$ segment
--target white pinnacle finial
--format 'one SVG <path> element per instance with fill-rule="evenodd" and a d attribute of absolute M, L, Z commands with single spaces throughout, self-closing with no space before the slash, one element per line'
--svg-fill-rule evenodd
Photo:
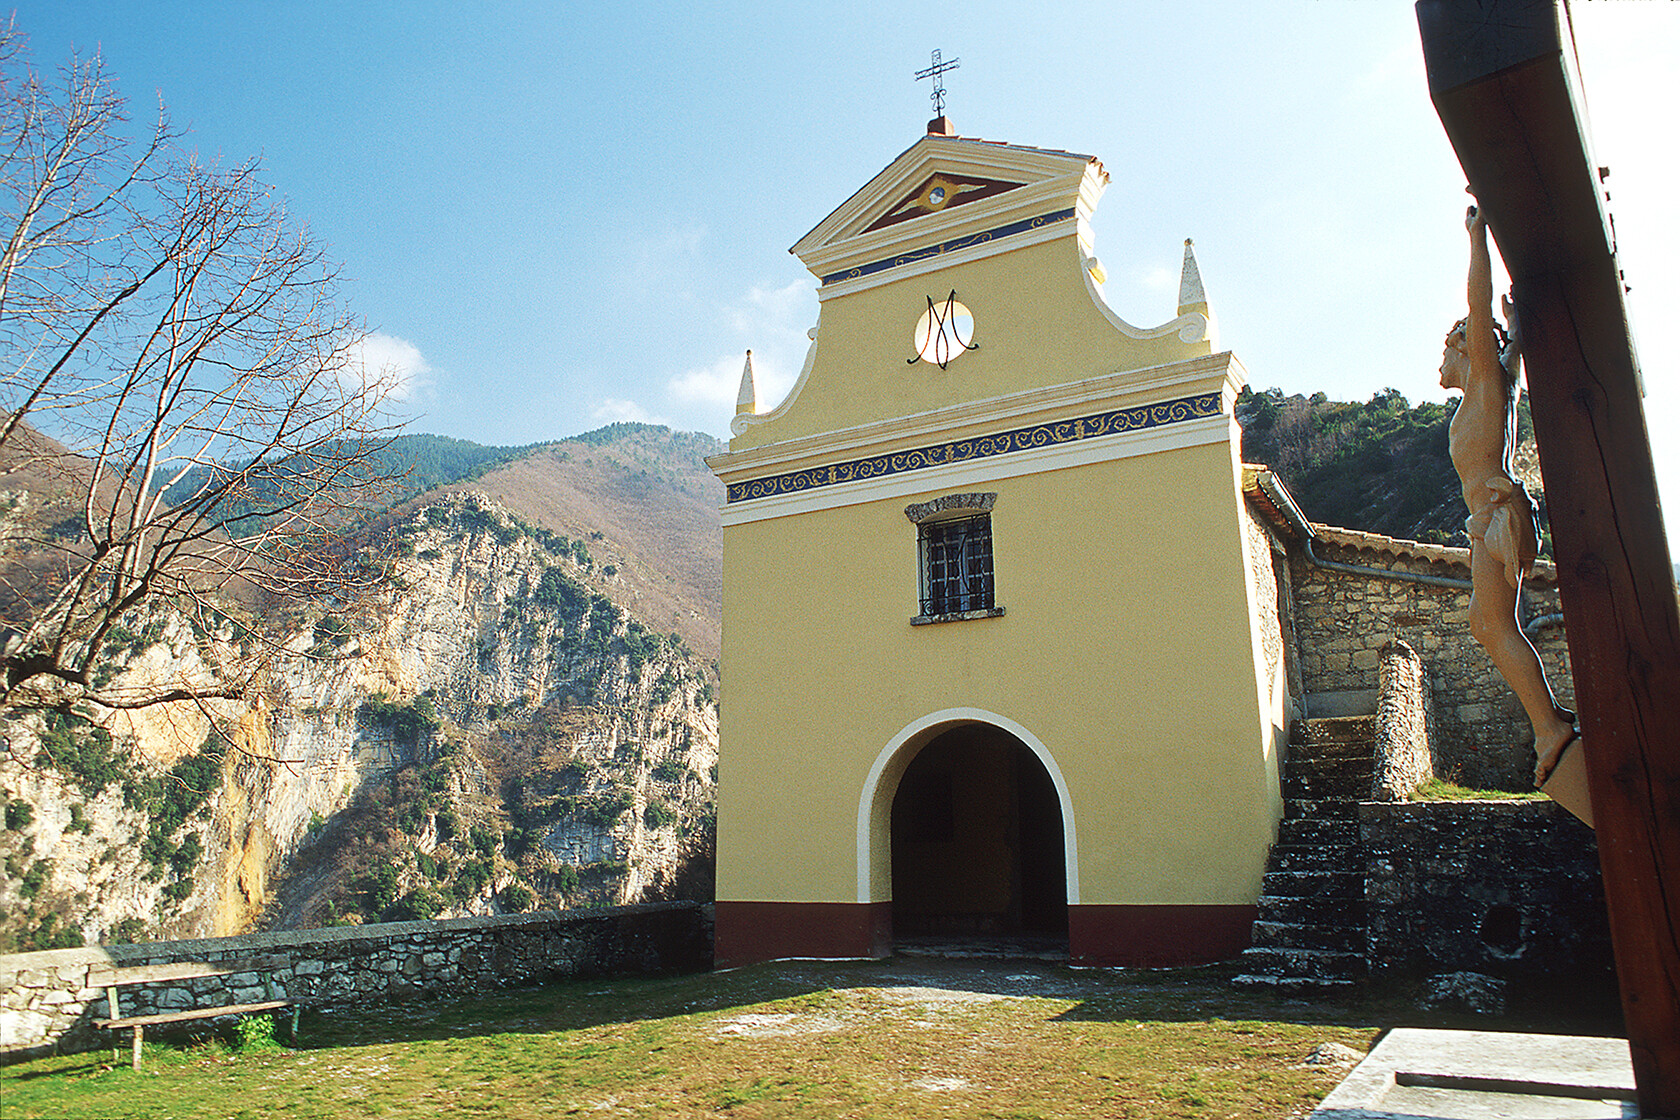
<path fill-rule="evenodd" d="M 757 391 L 751 349 L 747 350 L 736 403 L 736 415 L 751 415 L 757 412 Z"/>
<path fill-rule="evenodd" d="M 1184 253 L 1178 304 L 1178 315 L 1181 319 L 1187 316 L 1192 317 L 1191 322 L 1180 330 L 1180 338 L 1186 342 L 1205 341 L 1211 347 L 1217 348 L 1217 329 L 1214 315 L 1202 282 L 1191 239 L 1185 238 Z"/>
<path fill-rule="evenodd" d="M 1184 242 L 1184 251 L 1178 307 L 1178 313 L 1182 315 L 1194 310 L 1206 312 L 1208 303 L 1193 250 L 1193 241 L 1187 237 Z"/>

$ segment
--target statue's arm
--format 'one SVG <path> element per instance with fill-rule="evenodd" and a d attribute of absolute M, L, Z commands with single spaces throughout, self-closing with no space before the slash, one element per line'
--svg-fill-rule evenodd
<path fill-rule="evenodd" d="M 1493 292 L 1491 260 L 1487 237 L 1486 218 L 1478 207 L 1471 206 L 1466 214 L 1466 226 L 1470 242 L 1470 260 L 1467 282 L 1468 321 L 1466 325 L 1466 347 L 1470 360 L 1472 377 L 1478 379 L 1489 374 L 1504 380 L 1498 366 L 1499 356 L 1492 309 Z"/>

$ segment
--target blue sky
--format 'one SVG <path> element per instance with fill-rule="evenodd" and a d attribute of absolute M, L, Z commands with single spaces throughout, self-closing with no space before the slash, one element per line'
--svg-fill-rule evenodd
<path fill-rule="evenodd" d="M 928 83 L 912 80 L 936 46 L 962 66 L 947 76 L 948 112 L 961 134 L 1096 154 L 1112 177 L 1093 224 L 1113 308 L 1145 327 L 1173 316 L 1182 239 L 1192 236 L 1224 345 L 1238 353 L 1256 386 L 1358 400 L 1393 385 L 1414 401 L 1445 397 L 1435 381 L 1443 332 L 1463 310 L 1463 180 L 1428 100 L 1411 4 L 1365 0 L 1057 4 L 1049 16 L 1005 5 L 578 4 L 514 3 L 20 0 L 15 11 L 40 66 L 97 49 L 142 118 L 159 95 L 206 158 L 264 157 L 267 175 L 345 265 L 351 300 L 376 332 L 373 353 L 404 366 L 415 429 L 503 445 L 562 437 L 617 419 L 644 419 L 725 435 L 744 350 L 752 348 L 768 396 L 791 385 L 816 316 L 815 281 L 786 249 L 920 135 L 931 112 Z M 1606 164 L 1648 390 L 1647 409 L 1671 524 L 1680 530 L 1680 340 L 1666 326 L 1680 300 L 1680 225 L 1672 202 L 1680 119 L 1680 2 L 1578 0 L 1574 10 L 1599 163 Z"/>

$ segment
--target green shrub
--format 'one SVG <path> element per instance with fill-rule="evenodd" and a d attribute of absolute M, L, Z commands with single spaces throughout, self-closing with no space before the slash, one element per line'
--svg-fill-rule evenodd
<path fill-rule="evenodd" d="M 477 896 L 491 879 L 489 868 L 482 861 L 471 860 L 463 863 L 458 871 L 447 893 L 453 901 L 462 902 Z"/>
<path fill-rule="evenodd" d="M 678 814 L 662 802 L 652 802 L 647 805 L 643 815 L 644 823 L 648 829 L 655 830 L 666 827 L 676 822 L 678 818 Z"/>
<path fill-rule="evenodd" d="M 517 882 L 502 889 L 499 893 L 499 899 L 503 909 L 513 913 L 522 912 L 529 909 L 535 900 L 531 891 Z"/>
<path fill-rule="evenodd" d="M 6 804 L 4 814 L 5 826 L 7 830 L 21 832 L 33 822 L 33 807 L 27 802 L 20 799 L 13 799 Z"/>
<path fill-rule="evenodd" d="M 112 944 L 126 944 L 137 943 L 145 940 L 149 937 L 146 921 L 137 917 L 128 917 L 118 921 L 111 931 L 109 939 Z"/>
<path fill-rule="evenodd" d="M 678 782 L 685 780 L 689 773 L 688 767 L 683 763 L 670 759 L 665 759 L 654 765 L 651 772 L 654 778 L 661 781 Z"/>
<path fill-rule="evenodd" d="M 381 914 L 393 905 L 397 898 L 398 876 L 396 867 L 388 861 L 382 861 L 373 865 L 365 875 L 355 883 L 357 892 L 362 898 L 364 911 L 376 915 Z"/>
<path fill-rule="evenodd" d="M 66 831 L 80 832 L 85 835 L 91 833 L 92 827 L 91 822 L 87 820 L 84 814 L 85 806 L 82 802 L 75 802 L 70 804 L 69 809 L 70 820 Z"/>
<path fill-rule="evenodd" d="M 35 899 L 51 877 L 52 868 L 49 862 L 43 859 L 36 861 L 20 879 L 18 891 L 20 895 L 26 899 Z"/>
<path fill-rule="evenodd" d="M 422 733 L 435 732 L 441 725 L 431 698 L 424 694 L 407 704 L 391 702 L 382 694 L 370 698 L 362 704 L 359 713 L 366 722 L 388 729 L 399 742 L 416 743 Z"/>
<path fill-rule="evenodd" d="M 241 1052 L 258 1052 L 278 1050 L 282 1048 L 276 1037 L 276 1025 L 272 1014 L 263 1013 L 247 1016 L 236 1021 L 232 1026 L 237 1050 Z"/>
<path fill-rule="evenodd" d="M 46 717 L 36 761 L 38 765 L 54 768 L 70 776 L 89 797 L 96 796 L 112 782 L 125 779 L 132 772 L 128 761 L 115 751 L 112 738 L 106 730 L 75 714 L 50 713 Z"/>
<path fill-rule="evenodd" d="M 58 914 L 49 912 L 32 928 L 26 928 L 17 939 L 18 951 L 26 952 L 81 947 L 86 942 L 79 927 L 72 925 L 62 925 Z"/>
<path fill-rule="evenodd" d="M 557 877 L 557 888 L 563 894 L 572 894 L 578 891 L 580 884 L 580 880 L 577 868 L 571 865 L 565 865 L 560 868 Z"/>
<path fill-rule="evenodd" d="M 424 887 L 403 895 L 380 915 L 384 920 L 393 921 L 427 920 L 433 917 L 444 907 L 444 903 L 437 894 Z"/>
<path fill-rule="evenodd" d="M 627 791 L 617 791 L 612 793 L 602 794 L 579 804 L 579 815 L 585 820 L 600 827 L 610 827 L 626 812 L 630 810 L 633 804 L 633 798 Z"/>

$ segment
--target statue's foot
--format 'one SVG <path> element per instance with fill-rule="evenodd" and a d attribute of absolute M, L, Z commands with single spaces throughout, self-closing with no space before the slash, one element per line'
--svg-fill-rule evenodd
<path fill-rule="evenodd" d="M 1585 761 L 1585 746 L 1579 736 L 1572 734 L 1562 748 L 1553 754 L 1550 767 L 1537 771 L 1537 784 L 1548 797 L 1562 806 L 1589 827 L 1595 827 Z"/>
<path fill-rule="evenodd" d="M 1535 788 L 1543 787 L 1568 749 L 1579 741 L 1579 731 L 1572 725 L 1564 725 L 1546 742 L 1537 741 L 1535 747 L 1538 760 L 1535 772 Z"/>

